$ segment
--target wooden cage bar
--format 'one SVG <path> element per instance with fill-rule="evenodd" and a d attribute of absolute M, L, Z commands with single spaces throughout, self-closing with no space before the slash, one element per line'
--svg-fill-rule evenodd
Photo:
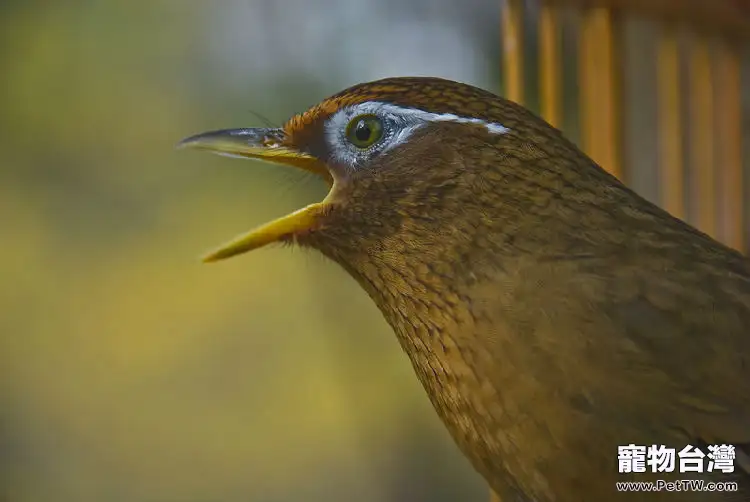
<path fill-rule="evenodd" d="M 674 26 L 669 26 L 660 33 L 657 50 L 657 112 L 659 152 L 659 179 L 660 197 L 663 207 L 673 215 L 682 219 L 686 218 L 684 161 L 682 139 L 682 123 L 680 73 L 680 64 L 677 32 Z"/>
<path fill-rule="evenodd" d="M 523 70 L 524 54 L 523 31 L 523 0 L 505 0 L 505 10 L 502 23 L 503 57 L 505 81 L 505 94 L 507 98 L 520 104 L 524 104 L 524 85 Z"/>
<path fill-rule="evenodd" d="M 747 177 L 743 148 L 743 134 L 750 139 L 750 131 L 743 132 L 743 93 L 750 90 L 742 80 L 742 51 L 750 49 L 750 1 L 736 0 L 509 0 L 504 0 L 502 30 L 505 97 L 520 103 L 525 103 L 524 61 L 530 48 L 524 47 L 524 9 L 528 8 L 539 17 L 526 28 L 539 30 L 529 39 L 538 41 L 540 115 L 559 129 L 577 113 L 580 123 L 580 146 L 600 165 L 623 180 L 635 172 L 652 174 L 653 178 L 639 177 L 653 187 L 652 195 L 667 211 L 741 251 L 746 251 L 750 235 L 747 222 L 750 206 L 744 193 Z M 638 18 L 646 20 L 655 30 L 649 43 L 636 38 L 636 52 L 649 56 L 653 79 L 644 85 L 645 77 L 629 78 L 624 54 L 622 22 Z M 563 81 L 572 69 L 562 59 L 562 30 L 560 21 L 563 8 L 567 19 L 572 9 L 578 20 L 577 103 L 563 100 Z M 644 132 L 632 127 L 648 115 L 632 115 L 635 102 L 655 104 L 653 129 Z M 643 149 L 648 149 L 646 163 L 638 162 Z M 623 156 L 630 151 L 627 173 Z M 629 82 L 629 96 L 624 94 L 624 81 Z M 633 36 L 626 38 L 632 50 Z M 631 82 L 637 82 L 635 92 Z"/>
<path fill-rule="evenodd" d="M 695 37 L 690 47 L 688 61 L 689 71 L 689 120 L 687 125 L 689 138 L 692 174 L 690 195 L 693 206 L 692 222 L 700 229 L 713 237 L 717 237 L 716 173 L 714 160 L 715 146 L 713 75 L 711 69 L 711 54 L 709 42 L 705 37 Z"/>
<path fill-rule="evenodd" d="M 622 174 L 619 147 L 620 134 L 618 121 L 619 87 L 617 80 L 615 62 L 615 47 L 613 17 L 611 10 L 603 7 L 596 7 L 583 10 L 581 21 L 579 69 L 580 73 L 580 92 L 582 135 L 582 146 L 594 160 L 619 178 Z"/>
<path fill-rule="evenodd" d="M 745 213 L 743 205 L 743 189 L 745 180 L 743 176 L 742 147 L 741 77 L 739 48 L 734 44 L 723 41 L 717 46 L 716 65 L 716 148 L 719 183 L 719 194 L 720 238 L 730 246 L 740 250 L 745 250 Z"/>
<path fill-rule="evenodd" d="M 542 116 L 553 126 L 560 128 L 563 120 L 562 110 L 562 92 L 561 83 L 562 75 L 561 52 L 562 39 L 559 18 L 558 6 L 547 3 L 542 3 L 539 14 L 539 64 L 541 107 Z"/>

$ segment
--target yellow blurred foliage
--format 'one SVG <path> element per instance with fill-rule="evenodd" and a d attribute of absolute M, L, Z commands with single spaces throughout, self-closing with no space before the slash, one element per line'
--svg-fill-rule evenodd
<path fill-rule="evenodd" d="M 451 496 L 445 487 L 481 486 L 440 427 L 391 331 L 361 289 L 334 265 L 307 251 L 272 248 L 214 266 L 198 262 L 201 252 L 250 227 L 325 195 L 319 183 L 293 183 L 296 176 L 273 167 L 172 150 L 177 139 L 204 129 L 226 126 L 237 116 L 254 126 L 257 120 L 220 95 L 220 87 L 191 84 L 203 71 L 200 46 L 211 42 L 210 3 L 171 1 L 148 3 L 105 2 L 9 3 L 1 19 L 3 91 L 0 97 L 3 162 L 0 168 L 0 328 L 0 434 L 3 501 L 24 502 L 259 500 L 387 500 L 414 475 L 416 485 L 433 484 L 437 499 Z M 436 481 L 419 480 L 421 463 L 436 451 L 442 452 L 429 471 L 446 474 Z M 311 103 L 322 96 L 304 94 Z"/>

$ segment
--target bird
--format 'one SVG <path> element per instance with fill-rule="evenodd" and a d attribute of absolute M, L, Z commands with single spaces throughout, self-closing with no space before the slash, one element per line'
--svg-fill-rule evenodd
<path fill-rule="evenodd" d="M 207 255 L 205 261 L 218 261 L 277 242 L 315 250 L 341 266 L 368 293 L 393 331 L 436 412 L 460 450 L 487 483 L 493 499 L 505 502 L 589 502 L 629 500 L 750 501 L 750 260 L 638 195 L 581 151 L 564 134 L 521 105 L 471 85 L 433 77 L 395 77 L 354 85 L 291 117 L 281 128 L 224 129 L 189 136 L 179 146 L 285 165 L 317 174 L 331 187 L 325 199 L 241 235 Z M 722 447 L 732 448 L 732 467 L 719 467 Z M 652 483 L 640 493 L 622 482 Z M 658 465 L 653 451 L 671 452 Z M 690 455 L 704 457 L 689 466 Z"/>

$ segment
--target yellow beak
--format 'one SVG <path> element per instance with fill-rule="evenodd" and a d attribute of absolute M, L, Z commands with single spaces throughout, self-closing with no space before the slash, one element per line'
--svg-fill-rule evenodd
<path fill-rule="evenodd" d="M 314 157 L 290 148 L 284 145 L 285 134 L 282 129 L 262 128 L 250 128 L 248 129 L 232 129 L 213 131 L 191 136 L 178 143 L 177 148 L 191 148 L 205 150 L 221 155 L 235 157 L 260 159 L 270 162 L 292 166 L 317 174 L 333 186 L 333 178 L 324 164 Z M 238 236 L 210 253 L 203 258 L 204 262 L 217 261 L 248 252 L 274 242 L 291 237 L 310 229 L 315 225 L 324 207 L 325 201 L 313 204 Z"/>

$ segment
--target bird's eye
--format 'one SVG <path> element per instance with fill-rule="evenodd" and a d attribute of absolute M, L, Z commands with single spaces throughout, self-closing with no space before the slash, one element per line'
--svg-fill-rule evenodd
<path fill-rule="evenodd" d="M 347 126 L 346 135 L 347 139 L 355 146 L 361 149 L 365 149 L 370 147 L 379 141 L 383 135 L 383 124 L 380 118 L 374 115 L 361 115 L 351 120 Z"/>

